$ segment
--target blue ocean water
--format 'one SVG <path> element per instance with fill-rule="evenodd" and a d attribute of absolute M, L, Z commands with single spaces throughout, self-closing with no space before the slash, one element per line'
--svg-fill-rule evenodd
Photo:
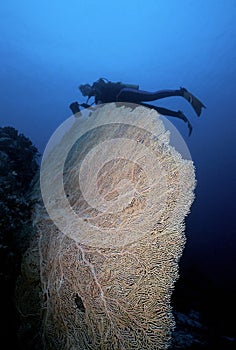
<path fill-rule="evenodd" d="M 0 4 L 1 28 L 0 44 L 1 56 L 0 72 L 1 80 L 0 122 L 2 126 L 11 125 L 30 138 L 42 154 L 50 136 L 61 123 L 72 114 L 68 106 L 73 100 L 85 101 L 77 88 L 80 83 L 91 83 L 101 77 L 105 77 L 110 80 L 138 84 L 144 90 L 173 89 L 184 86 L 200 98 L 207 107 L 198 119 L 190 105 L 182 99 L 175 97 L 160 101 L 159 105 L 167 108 L 182 109 L 192 122 L 194 131 L 189 138 L 186 125 L 179 120 L 169 118 L 180 131 L 189 148 L 196 167 L 197 185 L 196 198 L 187 221 L 187 243 L 184 255 L 185 264 L 200 268 L 212 282 L 230 290 L 236 290 L 235 273 L 236 261 L 235 257 L 236 233 L 235 217 L 236 179 L 235 173 L 236 147 L 235 143 L 236 121 L 235 103 L 236 69 L 236 0 L 197 0 L 167 1 L 151 0 L 121 0 L 115 3 L 109 0 L 29 1 L 9 0 Z"/>

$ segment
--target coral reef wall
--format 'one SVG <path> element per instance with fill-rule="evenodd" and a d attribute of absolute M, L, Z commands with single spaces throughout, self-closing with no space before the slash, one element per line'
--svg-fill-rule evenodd
<path fill-rule="evenodd" d="M 169 135 L 157 113 L 144 108 L 110 104 L 99 108 L 88 116 L 79 116 L 57 145 L 49 151 L 43 162 L 41 173 L 41 186 L 43 201 L 40 196 L 39 187 L 35 187 L 35 195 L 38 199 L 34 219 L 37 234 L 25 256 L 22 266 L 22 274 L 18 281 L 17 290 L 17 304 L 23 319 L 21 331 L 22 337 L 27 337 L 27 332 L 34 335 L 35 342 L 34 349 L 126 349 L 168 349 L 174 324 L 170 301 L 175 282 L 178 277 L 178 261 L 185 245 L 184 226 L 184 218 L 188 213 L 194 197 L 195 177 L 192 161 L 183 159 L 179 153 L 170 145 Z M 66 154 L 61 178 L 59 167 L 63 154 Z M 76 139 L 71 148 L 71 140 Z"/>
<path fill-rule="evenodd" d="M 6 127 L 0 127 L 0 282 L 1 286 L 0 293 L 1 325 L 1 340 L 3 344 L 7 343 L 9 348 L 14 348 L 17 341 L 16 330 L 18 326 L 17 321 L 17 313 L 14 302 L 15 282 L 20 272 L 21 260 L 22 253 L 28 248 L 29 239 L 29 235 L 32 235 L 31 216 L 31 210 L 33 204 L 28 194 L 31 182 L 39 167 L 37 161 L 38 151 L 29 139 L 12 127 L 8 126 Z"/>

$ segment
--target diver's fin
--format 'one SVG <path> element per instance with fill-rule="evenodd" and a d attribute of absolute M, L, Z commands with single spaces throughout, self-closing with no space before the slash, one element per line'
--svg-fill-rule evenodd
<path fill-rule="evenodd" d="M 197 98 L 186 89 L 181 87 L 180 89 L 181 89 L 183 93 L 183 97 L 190 103 L 198 116 L 200 116 L 202 109 L 207 107 Z"/>

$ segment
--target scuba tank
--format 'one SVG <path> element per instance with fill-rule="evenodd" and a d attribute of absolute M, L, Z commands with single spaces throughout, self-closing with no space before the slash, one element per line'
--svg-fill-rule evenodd
<path fill-rule="evenodd" d="M 139 85 L 135 84 L 128 84 L 120 82 L 118 82 L 118 84 L 122 84 L 124 87 L 125 88 L 129 88 L 138 90 L 139 89 Z M 104 81 L 102 82 L 106 81 L 108 83 L 113 83 L 106 78 L 101 78 L 97 81 L 99 82 L 100 81 Z"/>
<path fill-rule="evenodd" d="M 129 88 L 138 90 L 139 89 L 139 85 L 133 84 L 123 84 L 123 83 L 121 84 L 125 86 L 125 88 Z"/>

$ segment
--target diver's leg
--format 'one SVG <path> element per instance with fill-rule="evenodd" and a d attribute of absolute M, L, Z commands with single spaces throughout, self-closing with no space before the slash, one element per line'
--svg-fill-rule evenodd
<path fill-rule="evenodd" d="M 188 119 L 187 118 L 183 113 L 182 111 L 177 111 L 177 112 L 172 110 L 161 107 L 158 107 L 153 105 L 142 103 L 139 104 L 142 105 L 151 109 L 155 109 L 156 111 L 162 115 L 170 116 L 178 118 L 182 120 L 187 123 L 189 130 L 189 136 L 191 135 L 192 131 L 192 126 Z"/>
<path fill-rule="evenodd" d="M 148 102 L 165 98 L 175 96 L 180 96 L 187 100 L 192 106 L 198 116 L 200 116 L 202 109 L 202 108 L 206 108 L 204 104 L 192 94 L 187 90 L 185 88 L 181 87 L 180 89 L 176 90 L 162 90 L 154 92 L 150 92 L 128 88 L 123 88 L 117 96 L 117 101 L 124 102 L 139 103 L 144 102 Z"/>
<path fill-rule="evenodd" d="M 176 90 L 162 90 L 154 92 L 150 92 L 146 91 L 133 89 L 129 88 L 123 88 L 119 93 L 117 96 L 117 101 L 124 102 L 139 103 L 143 101 L 144 102 L 152 101 L 157 100 L 168 97 L 175 96 L 183 96 L 183 91 L 182 89 Z"/>

